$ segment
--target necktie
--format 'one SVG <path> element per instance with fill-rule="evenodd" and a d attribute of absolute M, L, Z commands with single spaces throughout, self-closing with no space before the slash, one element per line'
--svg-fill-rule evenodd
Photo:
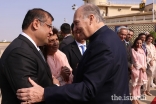
<path fill-rule="evenodd" d="M 40 49 L 39 52 L 44 61 L 46 62 L 45 58 L 44 57 L 42 52 L 41 51 Z"/>
<path fill-rule="evenodd" d="M 142 47 L 147 57 L 147 52 L 145 44 L 142 44 Z"/>
<path fill-rule="evenodd" d="M 129 43 L 126 43 L 127 48 L 129 45 Z"/>
<path fill-rule="evenodd" d="M 82 45 L 80 46 L 82 50 L 82 56 L 84 54 L 85 50 L 85 45 Z"/>

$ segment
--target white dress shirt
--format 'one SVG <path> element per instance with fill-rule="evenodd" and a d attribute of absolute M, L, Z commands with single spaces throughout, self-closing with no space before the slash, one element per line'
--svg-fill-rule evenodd
<path fill-rule="evenodd" d="M 25 33 L 23 32 L 20 34 L 22 35 L 31 41 L 39 52 L 39 49 L 40 51 L 39 47 L 37 47 L 36 43 L 31 39 L 32 38 Z"/>
<path fill-rule="evenodd" d="M 82 50 L 82 48 L 80 46 L 84 45 L 85 47 L 84 47 L 86 51 L 86 41 L 84 44 L 82 44 L 80 43 L 75 40 L 81 53 L 81 55 L 83 55 Z"/>

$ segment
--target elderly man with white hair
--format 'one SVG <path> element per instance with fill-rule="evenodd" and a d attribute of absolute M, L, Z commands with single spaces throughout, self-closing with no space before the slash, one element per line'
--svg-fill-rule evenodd
<path fill-rule="evenodd" d="M 124 26 L 120 26 L 117 30 L 117 34 L 118 34 L 122 42 L 123 41 L 124 41 L 128 33 L 128 28 Z"/>

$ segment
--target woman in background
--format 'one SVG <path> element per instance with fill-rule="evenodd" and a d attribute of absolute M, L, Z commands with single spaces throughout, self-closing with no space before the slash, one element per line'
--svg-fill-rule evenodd
<path fill-rule="evenodd" d="M 141 85 L 143 85 L 147 83 L 147 79 L 146 68 L 147 68 L 146 57 L 144 50 L 142 48 L 142 40 L 140 38 L 136 38 L 133 45 L 132 46 L 132 62 L 134 66 L 135 67 L 131 70 L 132 72 L 131 76 L 132 86 L 131 92 L 133 97 L 132 103 L 135 104 L 139 104 L 138 98 L 142 97 L 141 96 L 140 91 Z"/>
<path fill-rule="evenodd" d="M 58 49 L 59 47 L 58 31 L 56 28 L 53 28 L 53 34 L 50 36 L 48 45 L 46 45 L 40 48 L 42 48 L 43 55 L 44 53 L 45 59 L 46 59 L 49 66 L 51 70 L 53 79 L 55 80 L 55 78 L 59 81 L 59 85 L 62 86 L 66 84 L 72 83 L 73 78 L 72 71 L 72 70 L 68 62 L 66 55 Z"/>
<path fill-rule="evenodd" d="M 148 78 L 147 91 L 143 93 L 145 93 L 145 94 L 150 96 L 153 95 L 149 93 L 150 89 L 150 84 L 152 87 L 156 87 L 156 86 L 153 82 L 154 79 L 156 79 L 156 49 L 154 45 L 152 44 L 153 40 L 154 39 L 152 35 L 149 35 L 146 37 L 145 44 L 147 52 L 147 67 L 148 65 L 147 74 Z"/>

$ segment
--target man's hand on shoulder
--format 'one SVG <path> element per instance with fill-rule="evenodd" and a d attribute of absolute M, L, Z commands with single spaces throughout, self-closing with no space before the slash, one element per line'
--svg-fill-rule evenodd
<path fill-rule="evenodd" d="M 30 78 L 29 79 L 30 84 L 31 83 L 33 87 L 27 88 L 18 89 L 16 94 L 18 99 L 23 100 L 21 101 L 25 101 L 20 104 L 28 104 L 40 102 L 44 101 L 44 88 L 43 88 L 37 84 Z"/>

